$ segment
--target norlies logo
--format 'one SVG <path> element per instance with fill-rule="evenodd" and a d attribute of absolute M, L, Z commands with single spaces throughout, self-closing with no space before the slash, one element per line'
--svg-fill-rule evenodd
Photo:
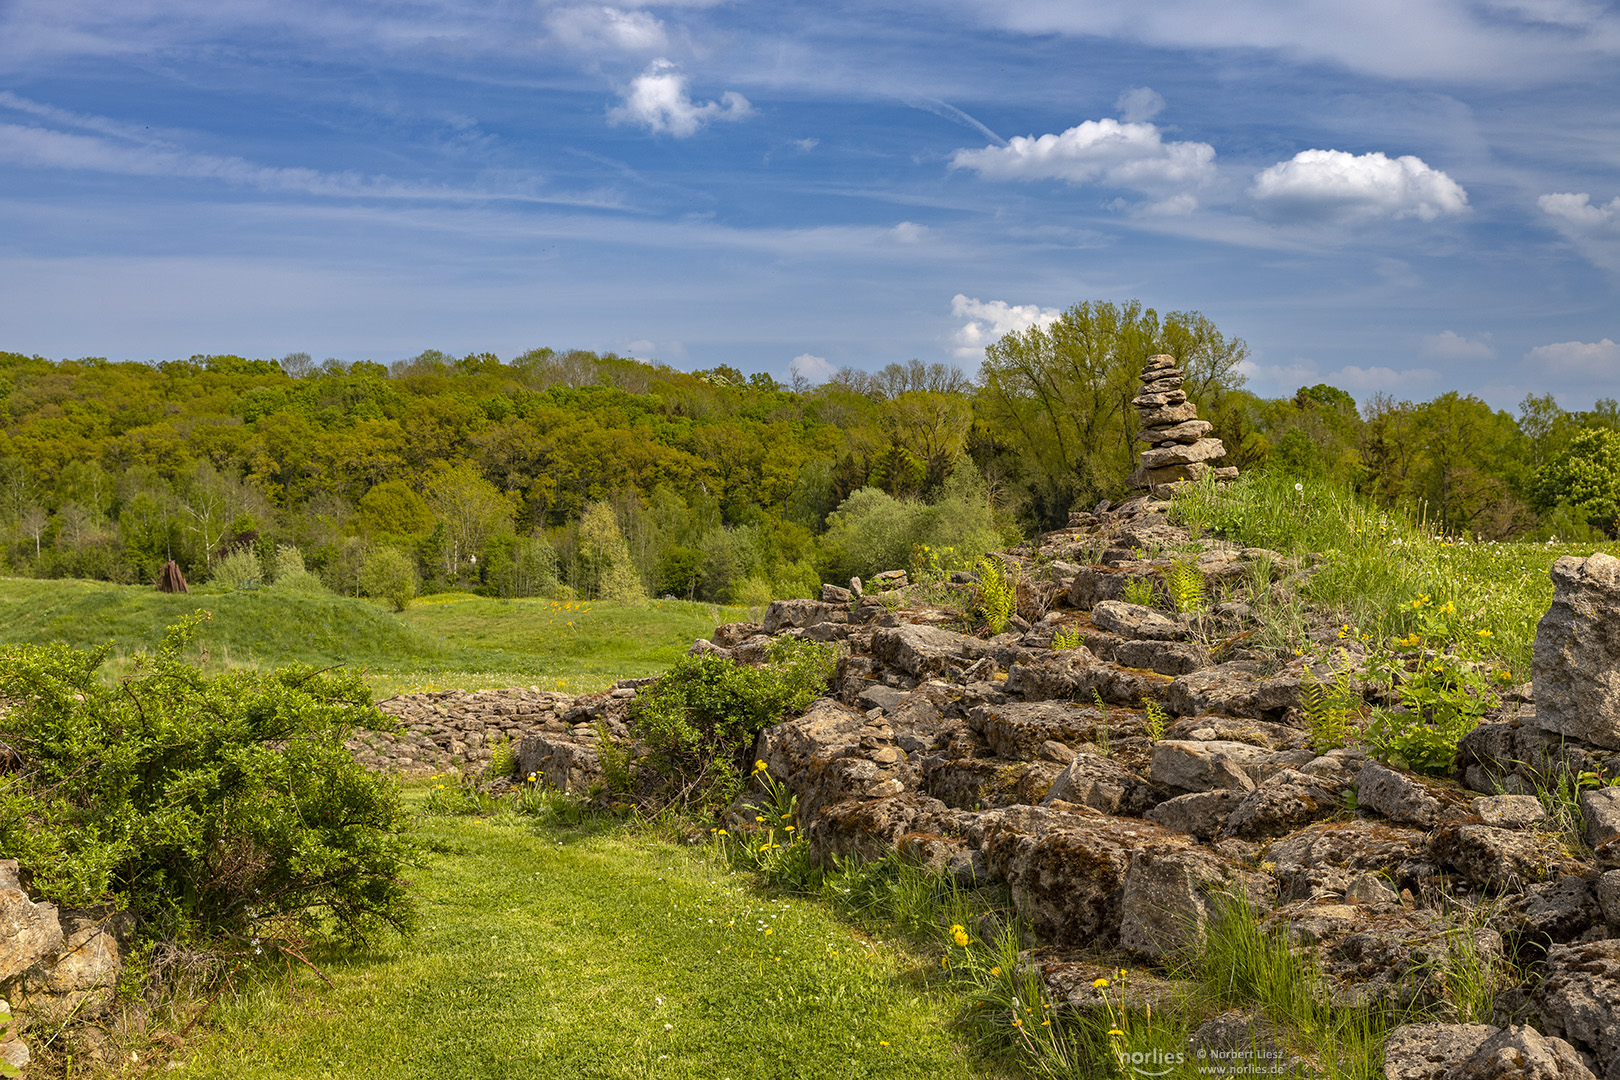
<path fill-rule="evenodd" d="M 1165 1076 L 1175 1067 L 1186 1062 L 1186 1053 L 1179 1051 L 1169 1051 L 1156 1048 L 1145 1051 L 1133 1051 L 1115 1050 L 1116 1062 L 1123 1068 L 1128 1068 L 1139 1075 L 1154 1077 Z"/>

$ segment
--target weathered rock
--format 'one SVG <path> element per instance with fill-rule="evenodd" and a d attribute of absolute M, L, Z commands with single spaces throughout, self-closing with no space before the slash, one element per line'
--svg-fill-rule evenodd
<path fill-rule="evenodd" d="M 970 810 L 991 809 L 1019 804 L 1030 805 L 1043 801 L 1063 767 L 1051 762 L 1009 762 L 995 759 L 926 757 L 922 763 L 922 791 L 951 807 Z"/>
<path fill-rule="evenodd" d="M 99 1016 L 111 1002 L 123 960 L 116 932 L 127 932 L 131 924 L 128 916 L 120 913 L 71 911 L 60 914 L 63 938 L 59 947 L 20 975 L 12 1002 L 33 1023 L 65 1023 L 70 1017 L 91 1018 Z"/>
<path fill-rule="evenodd" d="M 1337 813 L 1341 809 L 1340 791 L 1296 769 L 1285 768 L 1270 777 L 1248 794 L 1227 818 L 1221 835 L 1249 839 L 1283 836 L 1303 826 Z"/>
<path fill-rule="evenodd" d="M 1596 1072 L 1610 1080 L 1620 1076 L 1620 939 L 1607 939 L 1583 943 L 1553 946 L 1548 951 L 1543 968 L 1543 977 L 1533 994 L 1547 1035 L 1563 1038 L 1576 1049 L 1592 1056 L 1597 1064 Z"/>
<path fill-rule="evenodd" d="M 1008 674 L 1006 693 L 1022 695 L 1027 701 L 1058 700 L 1093 701 L 1097 695 L 1108 704 L 1131 706 L 1162 701 L 1170 681 L 1167 677 L 1126 669 L 1098 660 L 1083 648 L 1057 651 L 1012 665 Z"/>
<path fill-rule="evenodd" d="M 761 624 L 744 622 L 718 625 L 711 637 L 713 643 L 724 648 L 730 648 L 745 640 L 765 632 Z"/>
<path fill-rule="evenodd" d="M 1210 658 L 1207 648 L 1193 642 L 1140 640 L 1120 642 L 1114 649 L 1111 659 L 1122 666 L 1174 677 L 1198 670 L 1208 665 Z"/>
<path fill-rule="evenodd" d="M 1443 1080 L 1586 1080 L 1595 1078 L 1578 1053 L 1568 1042 L 1555 1036 L 1545 1036 L 1527 1025 L 1515 1025 L 1497 1031 L 1485 1039 L 1468 1058 L 1444 1074 Z"/>
<path fill-rule="evenodd" d="M 1081 567 L 1075 575 L 1071 584 L 1068 598 L 1070 606 L 1083 610 L 1093 609 L 1098 602 L 1110 600 L 1118 601 L 1127 583 L 1138 578 L 1157 579 L 1157 571 L 1149 565 L 1133 562 L 1131 568 L 1116 566 L 1097 565 Z"/>
<path fill-rule="evenodd" d="M 1165 467 L 1203 462 L 1224 456 L 1227 449 L 1219 438 L 1203 438 L 1194 443 L 1178 444 L 1144 451 L 1140 456 L 1141 467 L 1151 472 Z"/>
<path fill-rule="evenodd" d="M 872 651 L 882 661 L 919 679 L 927 679 L 948 676 L 968 666 L 971 660 L 969 637 L 937 627 L 903 624 L 897 627 L 879 629 L 873 634 Z"/>
<path fill-rule="evenodd" d="M 854 599 L 854 595 L 849 589 L 830 584 L 822 584 L 820 600 L 825 603 L 841 605 L 847 605 Z"/>
<path fill-rule="evenodd" d="M 754 757 L 765 761 L 770 774 L 798 795 L 801 822 L 808 823 L 821 809 L 860 794 L 881 776 L 877 764 L 854 756 L 859 752 L 861 735 L 868 722 L 866 715 L 825 697 L 814 702 L 800 717 L 764 729 L 754 744 Z"/>
<path fill-rule="evenodd" d="M 1472 805 L 1474 812 L 1485 824 L 1502 828 L 1528 828 L 1538 826 L 1546 821 L 1546 811 L 1539 799 L 1531 795 L 1500 795 L 1496 796 L 1482 796 L 1474 799 Z"/>
<path fill-rule="evenodd" d="M 1204 945 L 1211 921 L 1222 917 L 1222 898 L 1238 895 L 1252 905 L 1262 905 L 1270 901 L 1270 879 L 1239 869 L 1210 853 L 1194 849 L 1149 849 L 1133 854 L 1126 869 L 1121 906 L 1120 944 L 1125 949 L 1157 960 L 1198 952 Z"/>
<path fill-rule="evenodd" d="M 1085 806 L 1109 814 L 1132 816 L 1140 816 L 1157 801 L 1153 788 L 1133 772 L 1111 759 L 1087 753 L 1075 753 L 1067 764 L 1051 783 L 1042 802 L 1048 805 L 1058 801 Z"/>
<path fill-rule="evenodd" d="M 1376 762 L 1369 762 L 1361 768 L 1355 782 L 1358 805 L 1376 812 L 1394 821 L 1430 829 L 1446 816 L 1459 817 L 1467 815 L 1463 794 L 1440 784 L 1426 781 Z"/>
<path fill-rule="evenodd" d="M 1209 434 L 1213 429 L 1213 425 L 1205 420 L 1193 420 L 1177 424 L 1147 428 L 1137 432 L 1137 439 L 1155 444 L 1171 441 L 1185 443 L 1195 442 Z"/>
<path fill-rule="evenodd" d="M 1559 558 L 1551 569 L 1555 592 L 1550 609 L 1537 626 L 1532 668 L 1537 723 L 1541 728 L 1604 747 L 1620 749 L 1620 559 L 1597 552 L 1585 560 L 1570 555 Z"/>
<path fill-rule="evenodd" d="M 1236 789 L 1214 789 L 1181 795 L 1157 804 L 1141 814 L 1145 819 L 1175 831 L 1187 833 L 1205 841 L 1213 840 L 1219 833 L 1231 811 L 1240 803 L 1247 791 Z"/>
<path fill-rule="evenodd" d="M 886 708 L 886 720 L 892 732 L 895 744 L 911 755 L 934 747 L 941 732 L 957 721 L 947 720 L 945 710 L 951 703 L 951 697 L 936 684 L 929 683 L 915 689 L 891 707 Z"/>
<path fill-rule="evenodd" d="M 570 734 L 547 734 L 528 735 L 519 741 L 515 754 L 518 773 L 522 777 L 532 774 L 549 785 L 566 792 L 583 793 L 593 785 L 602 781 L 604 776 L 600 758 L 593 743 Z"/>
<path fill-rule="evenodd" d="M 985 828 L 981 847 L 992 870 L 1011 884 L 1014 907 L 1040 935 L 1058 945 L 1099 945 L 1119 940 L 1125 877 L 1133 855 L 1184 848 L 1192 842 L 1187 837 L 1136 819 L 1102 816 L 1088 817 L 1011 809 Z"/>
<path fill-rule="evenodd" d="M 1442 1080 L 1446 1073 L 1468 1058 L 1498 1029 L 1486 1024 L 1417 1024 L 1398 1027 L 1389 1036 L 1385 1046 L 1384 1069 L 1387 1080 Z"/>
<path fill-rule="evenodd" d="M 1594 891 L 1606 923 L 1611 927 L 1620 927 L 1620 870 L 1610 870 L 1600 875 Z"/>
<path fill-rule="evenodd" d="M 1197 419 L 1197 406 L 1187 400 L 1177 403 L 1169 403 L 1153 407 L 1139 409 L 1138 421 L 1142 427 L 1157 427 L 1173 425 Z"/>
<path fill-rule="evenodd" d="M 1560 842 L 1551 834 L 1499 828 L 1467 822 L 1446 822 L 1435 829 L 1429 840 L 1429 851 L 1436 862 L 1457 871 L 1477 886 L 1496 891 L 1518 891 L 1528 884 L 1545 880 L 1565 855 Z"/>
<path fill-rule="evenodd" d="M 1260 781 L 1259 764 L 1271 756 L 1272 751 L 1244 743 L 1221 741 L 1196 741 L 1162 740 L 1154 745 L 1151 772 L 1154 783 L 1176 793 L 1200 792 L 1218 788 L 1251 791 Z"/>
<path fill-rule="evenodd" d="M 1190 463 L 1175 463 L 1152 468 L 1139 467 L 1126 478 L 1126 486 L 1134 488 L 1151 488 L 1158 485 L 1174 483 L 1180 481 L 1198 481 L 1208 476 L 1214 471 L 1204 460 Z"/>
<path fill-rule="evenodd" d="M 1010 702 L 1004 705 L 975 707 L 969 714 L 970 728 L 982 735 L 997 756 L 1011 760 L 1024 760 L 1036 756 L 1041 745 L 1048 741 L 1058 741 L 1072 747 L 1100 741 L 1109 718 L 1093 705 L 1048 700 L 1036 702 Z"/>
<path fill-rule="evenodd" d="M 19 863 L 12 859 L 0 859 L 0 982 L 5 982 L 60 950 L 63 944 L 64 936 L 58 912 L 54 905 L 32 901 L 18 882 Z"/>
<path fill-rule="evenodd" d="M 902 837 L 911 832 L 937 832 L 947 808 L 937 800 L 913 793 L 884 797 L 851 799 L 820 808 L 804 831 L 805 839 L 823 866 L 830 866 L 836 859 L 854 857 L 869 861 L 878 859 L 897 847 Z"/>
<path fill-rule="evenodd" d="M 1096 602 L 1091 611 L 1091 625 L 1107 632 L 1131 639 L 1148 639 L 1162 641 L 1178 640 L 1187 637 L 1187 627 L 1148 607 L 1112 600 Z"/>
<path fill-rule="evenodd" d="M 1539 947 L 1553 942 L 1568 943 L 1603 925 L 1603 914 L 1591 884 L 1579 876 L 1567 875 L 1554 881 L 1530 885 L 1522 895 L 1514 897 L 1500 909 L 1493 924 L 1504 933 Z"/>
<path fill-rule="evenodd" d="M 1620 835 L 1620 787 L 1606 787 L 1581 791 L 1578 802 L 1586 824 L 1586 840 L 1594 848 L 1615 837 Z"/>
<path fill-rule="evenodd" d="M 1165 706 L 1174 715 L 1187 716 L 1211 713 L 1237 717 L 1254 717 L 1259 713 L 1258 698 L 1262 677 L 1256 673 L 1256 665 L 1246 661 L 1234 661 L 1177 677 L 1166 691 Z"/>
<path fill-rule="evenodd" d="M 1184 390 L 1179 388 L 1148 391 L 1144 388 L 1144 392 L 1133 397 L 1131 403 L 1139 409 L 1159 410 L 1180 405 L 1187 402 L 1187 396 Z"/>
<path fill-rule="evenodd" d="M 1406 886 L 1407 869 L 1427 854 L 1423 832 L 1368 820 L 1318 823 L 1272 843 L 1267 853 L 1281 886 L 1281 898 L 1291 901 L 1334 897 L 1344 893 L 1356 877 L 1368 872 L 1385 876 L 1398 888 Z"/>

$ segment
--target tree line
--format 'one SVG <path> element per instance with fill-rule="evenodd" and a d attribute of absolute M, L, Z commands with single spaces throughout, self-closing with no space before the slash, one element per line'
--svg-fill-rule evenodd
<path fill-rule="evenodd" d="M 1064 522 L 1070 509 L 1117 496 L 1139 450 L 1130 400 L 1145 357 L 1169 351 L 1188 372 L 1187 390 L 1240 466 L 1327 478 L 1424 517 L 1446 532 L 1485 537 L 1614 534 L 1620 457 L 1620 411 L 1612 399 L 1569 413 L 1548 396 L 1526 398 L 1516 416 L 1454 391 L 1422 403 L 1377 396 L 1360 409 L 1347 392 L 1321 384 L 1284 399 L 1263 399 L 1242 388 L 1247 347 L 1196 312 L 1158 313 L 1135 303 L 1078 303 L 1051 325 L 1009 335 L 990 347 L 976 378 L 948 364 L 894 363 L 875 373 L 845 369 L 815 388 L 723 366 L 691 374 L 610 354 L 536 349 L 506 361 L 485 352 L 459 357 L 433 350 L 394 364 L 207 356 L 155 364 L 0 355 L 0 571 L 148 582 L 172 558 L 195 580 L 225 575 L 242 584 L 296 581 L 342 591 L 394 595 L 407 587 L 466 586 L 497 594 L 631 598 L 648 594 L 743 602 L 813 592 L 820 582 L 904 565 L 915 545 L 969 554 Z"/>

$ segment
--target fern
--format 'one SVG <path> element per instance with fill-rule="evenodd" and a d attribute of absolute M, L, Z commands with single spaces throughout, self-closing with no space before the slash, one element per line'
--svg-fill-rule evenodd
<path fill-rule="evenodd" d="M 1332 683 L 1326 684 L 1317 679 L 1313 671 L 1307 666 L 1301 688 L 1302 704 L 1311 738 L 1311 748 L 1318 754 L 1344 746 L 1348 740 L 1351 716 L 1357 712 L 1356 703 L 1360 700 L 1349 669 L 1340 670 Z"/>
<path fill-rule="evenodd" d="M 986 557 L 980 559 L 975 567 L 979 578 L 979 601 L 978 610 L 993 635 L 1002 633 L 1016 609 L 1016 579 L 1004 571 L 996 560 Z"/>
<path fill-rule="evenodd" d="M 1166 574 L 1166 587 L 1175 608 L 1179 613 L 1197 613 L 1203 610 L 1205 599 L 1205 588 L 1204 575 L 1191 560 L 1179 560 L 1174 562 Z"/>
<path fill-rule="evenodd" d="M 1156 743 L 1162 739 L 1168 721 L 1168 717 L 1164 709 L 1155 702 L 1148 702 L 1145 707 L 1145 714 L 1147 730 L 1150 742 Z"/>
<path fill-rule="evenodd" d="M 1126 603 L 1144 607 L 1151 607 L 1154 602 L 1154 585 L 1151 578 L 1132 578 L 1124 584 L 1122 590 L 1122 600 Z"/>
<path fill-rule="evenodd" d="M 1051 648 L 1056 651 L 1075 649 L 1081 645 L 1081 636 L 1078 627 L 1068 627 L 1057 630 L 1052 639 Z"/>

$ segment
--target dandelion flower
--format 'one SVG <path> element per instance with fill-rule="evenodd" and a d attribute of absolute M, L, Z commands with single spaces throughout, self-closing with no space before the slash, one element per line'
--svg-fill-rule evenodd
<path fill-rule="evenodd" d="M 999 977 L 1001 974 L 1001 970 L 999 966 L 993 966 L 989 973 L 994 977 Z"/>
<path fill-rule="evenodd" d="M 965 946 L 969 943 L 969 938 L 965 931 L 959 929 L 953 933 L 953 939 L 958 946 Z"/>
<path fill-rule="evenodd" d="M 1105 977 L 1099 977 L 1098 979 L 1094 980 L 1093 985 L 1095 989 L 1103 989 L 1110 985 L 1110 980 Z"/>

